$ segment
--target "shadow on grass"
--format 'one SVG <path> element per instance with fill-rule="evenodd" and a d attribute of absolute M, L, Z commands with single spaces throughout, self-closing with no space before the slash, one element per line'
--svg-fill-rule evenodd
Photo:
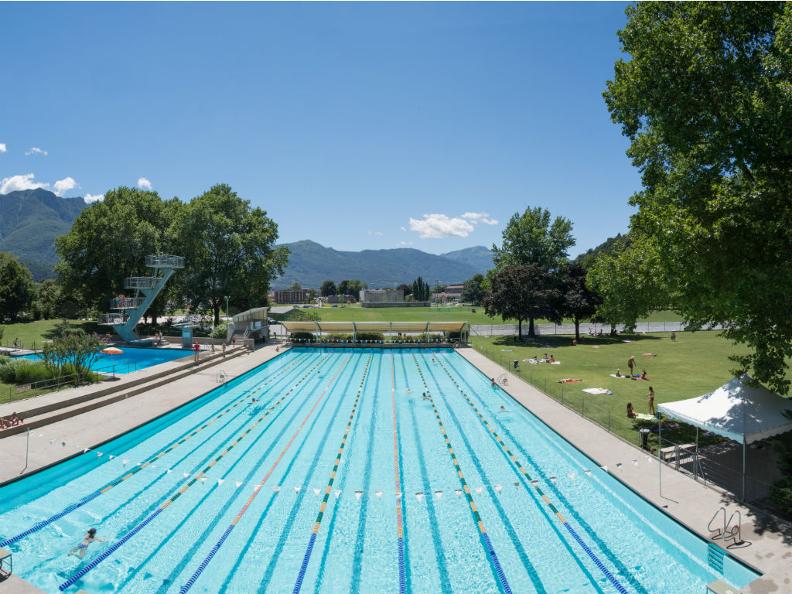
<path fill-rule="evenodd" d="M 98 324 L 93 321 L 69 321 L 69 326 L 72 328 L 79 328 L 89 334 L 98 332 L 99 328 Z M 50 340 L 55 338 L 57 336 L 59 329 L 59 325 L 55 325 L 54 327 L 42 333 L 42 338 Z"/>
<path fill-rule="evenodd" d="M 567 346 L 571 346 L 572 342 L 572 337 L 568 336 L 557 336 L 541 336 L 533 338 L 523 337 L 521 341 L 515 336 L 507 336 L 493 337 L 493 344 L 499 346 L 511 346 L 544 347 L 551 348 Z M 621 344 L 626 340 L 633 342 L 652 341 L 659 340 L 663 337 L 651 335 L 628 335 L 624 335 L 596 337 L 582 336 L 577 345 L 596 345 L 601 346 L 606 345 Z"/>

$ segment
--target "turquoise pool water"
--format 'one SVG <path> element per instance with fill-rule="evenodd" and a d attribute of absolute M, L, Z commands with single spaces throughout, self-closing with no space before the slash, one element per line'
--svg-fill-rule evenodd
<path fill-rule="evenodd" d="M 293 349 L 183 408 L 87 453 L 0 489 L 0 546 L 13 549 L 15 572 L 45 591 L 242 593 L 263 592 L 476 592 L 601 592 L 677 593 L 704 592 L 705 584 L 721 577 L 740 588 L 757 574 L 721 553 L 630 491 L 518 405 L 454 351 L 446 350 Z M 90 544 L 83 559 L 68 554 L 91 526 L 104 541 Z"/>
<path fill-rule="evenodd" d="M 110 374 L 122 375 L 165 362 L 186 357 L 190 357 L 192 353 L 188 350 L 169 348 L 149 348 L 121 347 L 123 354 L 111 355 L 100 353 L 90 369 L 94 371 Z M 27 355 L 20 355 L 19 358 L 38 360 L 42 358 L 40 354 L 31 354 Z"/>

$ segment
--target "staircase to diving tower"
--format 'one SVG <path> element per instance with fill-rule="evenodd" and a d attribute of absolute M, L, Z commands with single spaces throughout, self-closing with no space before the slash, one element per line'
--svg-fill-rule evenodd
<path fill-rule="evenodd" d="M 133 296 L 121 295 L 112 299 L 110 305 L 111 313 L 103 314 L 98 323 L 104 325 L 112 326 L 116 333 L 126 342 L 135 342 L 140 340 L 135 331 L 135 327 L 164 287 L 176 270 L 184 268 L 184 257 L 180 256 L 163 254 L 145 256 L 145 266 L 154 270 L 153 276 L 128 277 L 124 281 L 124 289 L 135 291 Z"/>

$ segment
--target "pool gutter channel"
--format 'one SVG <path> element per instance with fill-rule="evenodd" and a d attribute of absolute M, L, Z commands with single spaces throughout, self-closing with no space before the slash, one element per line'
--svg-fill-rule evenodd
<path fill-rule="evenodd" d="M 147 376 L 134 379 L 123 383 L 57 402 L 23 411 L 18 414 L 25 422 L 17 426 L 0 431 L 0 439 L 24 432 L 28 429 L 38 428 L 132 397 L 216 365 L 223 361 L 227 361 L 242 355 L 245 351 L 241 346 L 231 351 L 224 357 L 219 353 L 206 358 L 197 365 L 191 361 L 174 368 L 170 368 Z M 87 402 L 86 406 L 77 407 Z"/>

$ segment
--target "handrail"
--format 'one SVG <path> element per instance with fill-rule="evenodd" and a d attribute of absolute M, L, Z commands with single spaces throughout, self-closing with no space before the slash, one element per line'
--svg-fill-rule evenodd
<path fill-rule="evenodd" d="M 724 542 L 728 539 L 732 539 L 735 545 L 742 542 L 741 531 L 742 518 L 740 510 L 736 509 L 729 517 L 728 521 L 725 522 L 724 527 L 724 536 L 723 538 Z M 732 527 L 728 537 L 726 535 L 727 530 L 731 525 L 732 520 L 736 514 L 738 522 Z"/>
<path fill-rule="evenodd" d="M 725 533 L 726 529 L 726 511 L 725 507 L 720 507 L 715 513 L 709 522 L 707 528 L 710 532 L 715 534 L 710 537 L 713 540 L 715 540 L 723 537 Z M 723 513 L 723 527 L 722 532 L 720 527 L 714 528 L 711 526 L 721 512 Z"/>

